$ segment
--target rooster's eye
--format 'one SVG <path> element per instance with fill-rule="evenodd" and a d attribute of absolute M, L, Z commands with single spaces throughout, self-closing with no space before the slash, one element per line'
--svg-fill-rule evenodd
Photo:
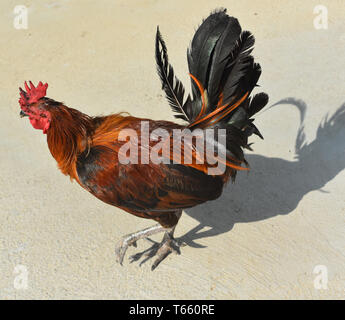
<path fill-rule="evenodd" d="M 40 117 L 44 118 L 48 117 L 44 114 L 40 114 Z"/>

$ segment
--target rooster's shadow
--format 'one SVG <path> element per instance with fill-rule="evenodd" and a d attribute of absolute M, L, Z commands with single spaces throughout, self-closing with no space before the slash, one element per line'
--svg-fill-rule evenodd
<path fill-rule="evenodd" d="M 297 133 L 295 148 L 295 161 L 290 161 L 280 158 L 273 158 L 248 153 L 246 157 L 252 169 L 249 174 L 239 174 L 235 184 L 229 184 L 225 189 L 221 198 L 193 208 L 185 210 L 186 214 L 199 222 L 199 224 L 179 239 L 191 247 L 205 247 L 195 241 L 200 238 L 215 236 L 230 231 L 236 223 L 252 222 L 267 219 L 279 215 L 286 215 L 293 211 L 305 195 L 311 191 L 316 190 L 327 192 L 322 190 L 323 186 L 332 179 L 345 168 L 345 103 L 330 117 L 326 117 L 319 125 L 316 138 L 310 143 L 305 143 L 304 120 L 307 107 L 303 101 L 292 98 L 286 98 L 274 104 L 292 104 L 300 110 L 301 123 Z"/>

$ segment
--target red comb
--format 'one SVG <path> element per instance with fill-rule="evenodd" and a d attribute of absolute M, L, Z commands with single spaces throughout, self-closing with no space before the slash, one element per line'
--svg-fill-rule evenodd
<path fill-rule="evenodd" d="M 36 88 L 31 81 L 29 81 L 30 87 L 28 86 L 27 82 L 24 83 L 26 91 L 25 91 L 21 88 L 19 88 L 20 92 L 20 96 L 19 102 L 21 106 L 25 106 L 25 105 L 37 102 L 40 99 L 46 95 L 46 92 L 48 85 L 47 83 L 43 85 L 44 84 L 40 81 L 37 86 Z"/>

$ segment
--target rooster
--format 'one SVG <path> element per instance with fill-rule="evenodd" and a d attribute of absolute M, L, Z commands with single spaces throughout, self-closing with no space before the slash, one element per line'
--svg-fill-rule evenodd
<path fill-rule="evenodd" d="M 248 170 L 248 165 L 244 157 L 243 148 L 251 149 L 247 138 L 253 134 L 263 137 L 254 124 L 252 116 L 262 109 L 268 102 L 268 96 L 262 92 L 251 97 L 251 93 L 257 83 L 261 73 L 260 65 L 255 63 L 251 54 L 254 44 L 254 37 L 250 32 L 242 30 L 237 19 L 227 15 L 226 9 L 217 9 L 210 14 L 197 29 L 187 52 L 189 72 L 191 79 L 192 93 L 186 96 L 183 84 L 175 75 L 172 67 L 168 60 L 167 49 L 157 26 L 155 54 L 157 69 L 166 97 L 177 118 L 185 121 L 184 125 L 168 121 L 158 121 L 138 118 L 122 113 L 93 117 L 85 114 L 62 103 L 46 97 L 47 84 L 39 82 L 36 88 L 30 80 L 29 85 L 25 82 L 25 90 L 20 88 L 20 117 L 28 117 L 32 126 L 46 134 L 48 147 L 62 173 L 68 176 L 100 200 L 139 217 L 155 220 L 158 224 L 140 231 L 124 236 L 115 247 L 115 254 L 121 266 L 127 249 L 131 245 L 136 246 L 136 241 L 161 232 L 165 233 L 161 242 L 149 255 L 156 258 L 152 266 L 152 271 L 171 252 L 179 252 L 179 244 L 174 238 L 174 231 L 184 209 L 218 198 L 222 193 L 224 185 L 230 180 L 234 181 L 238 170 Z M 201 139 L 205 145 L 210 144 L 219 148 L 219 153 L 225 156 L 219 161 L 224 165 L 224 170 L 209 171 L 217 166 L 214 162 L 216 155 L 208 157 L 210 151 L 203 154 L 196 147 L 196 139 L 187 141 L 186 136 L 182 139 L 182 152 L 191 147 L 189 158 L 185 154 L 179 162 L 170 154 L 163 152 L 164 146 L 168 146 L 168 151 L 173 150 L 171 146 L 176 139 L 172 136 L 176 129 L 182 132 L 201 132 Z M 163 161 L 153 161 L 149 155 L 147 162 L 139 161 L 125 161 L 129 151 L 141 159 L 157 147 L 159 141 L 162 149 L 155 153 Z M 165 138 L 155 135 L 155 139 L 148 139 L 159 129 L 166 133 Z M 206 131 L 211 129 L 216 133 L 212 136 L 203 135 Z M 147 128 L 145 140 L 142 130 L 144 122 Z"/>

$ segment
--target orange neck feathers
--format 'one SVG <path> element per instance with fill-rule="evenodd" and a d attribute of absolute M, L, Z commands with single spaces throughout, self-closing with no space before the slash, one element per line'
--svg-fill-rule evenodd
<path fill-rule="evenodd" d="M 52 155 L 57 161 L 59 169 L 66 175 L 70 175 L 71 179 L 79 180 L 76 171 L 76 162 L 78 154 L 80 153 L 90 146 L 92 135 L 94 128 L 93 119 L 77 110 L 62 105 L 59 107 L 50 111 L 51 115 L 51 124 L 47 134 L 47 140 L 48 146 Z"/>

